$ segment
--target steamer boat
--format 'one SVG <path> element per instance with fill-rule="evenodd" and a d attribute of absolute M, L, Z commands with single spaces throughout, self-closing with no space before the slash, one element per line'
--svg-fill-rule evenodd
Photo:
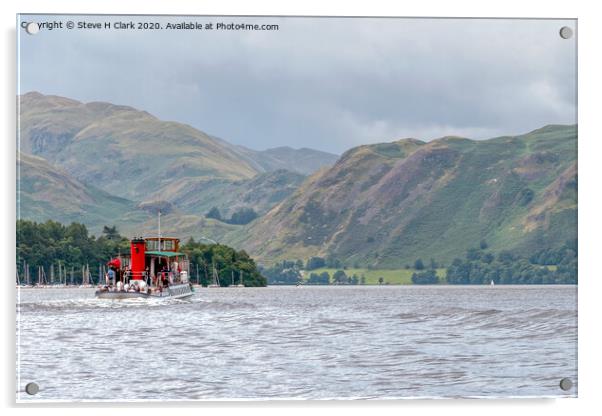
<path fill-rule="evenodd" d="M 95 293 L 96 298 L 107 299 L 152 298 L 160 299 L 175 298 L 186 298 L 193 295 L 192 285 L 189 281 L 189 262 L 185 253 L 179 252 L 179 239 L 171 237 L 161 237 L 159 232 L 159 237 L 135 238 L 130 241 L 130 255 L 117 257 L 108 262 L 108 271 L 106 275 L 104 284 L 99 284 Z"/>

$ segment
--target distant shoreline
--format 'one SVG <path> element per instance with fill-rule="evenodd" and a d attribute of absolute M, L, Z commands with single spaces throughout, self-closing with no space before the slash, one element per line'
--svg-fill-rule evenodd
<path fill-rule="evenodd" d="M 243 288 L 237 287 L 230 287 L 210 288 L 199 285 L 192 285 L 196 289 L 208 290 L 225 289 L 258 289 L 279 287 L 286 288 L 304 287 L 329 288 L 341 287 L 344 288 L 379 287 L 393 287 L 395 288 L 402 287 L 486 287 L 495 290 L 495 287 L 535 287 L 548 286 L 552 287 L 571 286 L 578 287 L 578 284 L 568 284 L 564 283 L 554 284 L 497 284 L 493 287 L 486 284 L 453 284 L 442 283 L 438 284 L 396 284 L 380 285 L 376 284 L 354 285 L 347 284 L 335 285 L 310 285 L 304 284 L 300 285 L 280 284 L 276 284 L 264 286 L 248 287 Z M 75 285 L 71 286 L 56 286 L 51 286 L 37 287 L 15 286 L 19 290 L 40 290 L 44 289 L 55 290 L 91 290 L 97 287 L 80 287 Z"/>

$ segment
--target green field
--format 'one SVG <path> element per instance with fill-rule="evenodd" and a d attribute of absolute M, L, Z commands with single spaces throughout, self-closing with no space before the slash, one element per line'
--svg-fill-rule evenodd
<path fill-rule="evenodd" d="M 416 270 L 412 269 L 371 269 L 373 270 L 362 268 L 348 268 L 344 270 L 347 276 L 351 276 L 355 274 L 360 278 L 365 275 L 365 284 L 374 285 L 378 284 L 379 279 L 381 276 L 384 280 L 384 284 L 403 285 L 412 284 L 411 277 Z M 323 272 L 328 272 L 332 280 L 332 275 L 339 269 L 327 268 L 322 268 L 309 271 L 304 271 L 304 281 L 308 278 L 311 273 L 315 273 L 319 274 Z M 437 269 L 437 274 L 443 283 L 445 280 L 445 269 L 442 268 Z"/>

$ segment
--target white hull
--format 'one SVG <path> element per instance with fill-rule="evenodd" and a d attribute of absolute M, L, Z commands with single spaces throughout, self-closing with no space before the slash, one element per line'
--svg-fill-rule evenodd
<path fill-rule="evenodd" d="M 108 299 L 117 300 L 137 298 L 167 299 L 177 299 L 186 298 L 192 296 L 194 292 L 189 284 L 185 283 L 186 284 L 179 284 L 170 286 L 162 292 L 156 293 L 127 292 L 125 291 L 106 291 L 98 290 L 95 292 L 95 296 L 100 299 Z"/>

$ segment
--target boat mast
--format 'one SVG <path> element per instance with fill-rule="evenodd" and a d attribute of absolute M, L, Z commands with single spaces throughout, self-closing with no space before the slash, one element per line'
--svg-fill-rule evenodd
<path fill-rule="evenodd" d="M 161 212 L 162 211 L 158 210 L 158 251 L 161 251 Z"/>
<path fill-rule="evenodd" d="M 220 286 L 218 273 L 217 272 L 214 261 L 213 263 L 213 285 L 218 286 Z"/>

